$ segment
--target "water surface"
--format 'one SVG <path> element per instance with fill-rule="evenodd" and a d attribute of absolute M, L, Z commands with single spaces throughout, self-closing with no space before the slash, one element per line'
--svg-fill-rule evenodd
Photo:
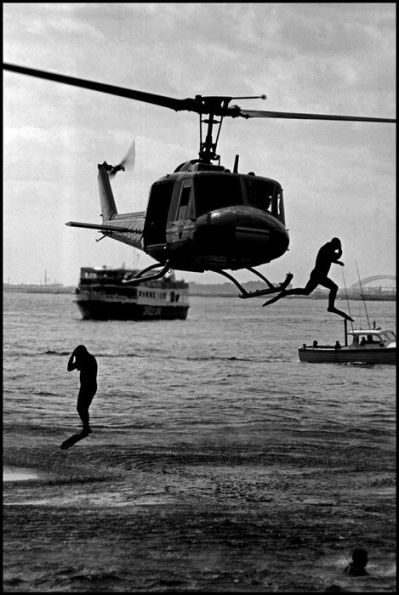
<path fill-rule="evenodd" d="M 333 583 L 353 591 L 392 591 L 395 587 L 395 367 L 336 364 L 308 364 L 299 362 L 297 348 L 304 343 L 343 343 L 342 319 L 327 312 L 324 300 L 288 298 L 263 310 L 260 300 L 192 298 L 187 321 L 107 322 L 82 321 L 72 295 L 4 294 L 4 465 L 33 473 L 35 481 L 8 481 L 4 485 L 4 578 L 7 591 L 46 590 L 151 590 L 322 591 Z M 65 371 L 69 354 L 81 342 L 96 356 L 99 366 L 98 391 L 91 409 L 93 434 L 66 451 L 60 451 L 59 444 L 81 426 L 75 409 L 79 374 Z M 343 574 L 354 547 L 365 547 L 369 553 L 369 577 L 354 579 Z M 369 316 L 385 327 L 395 328 L 394 302 L 368 302 Z M 352 317 L 366 324 L 361 302 L 350 302 Z"/>

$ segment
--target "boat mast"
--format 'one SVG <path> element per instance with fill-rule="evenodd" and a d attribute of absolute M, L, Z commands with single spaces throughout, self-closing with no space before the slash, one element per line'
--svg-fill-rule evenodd
<path fill-rule="evenodd" d="M 348 295 L 345 278 L 343 271 L 342 270 L 343 284 L 344 282 L 345 293 L 348 311 L 350 316 L 351 316 L 351 312 L 350 307 Z M 345 341 L 345 345 L 346 347 L 348 343 L 347 336 L 347 319 L 344 319 L 344 323 Z M 353 322 L 351 322 L 352 332 L 353 330 Z"/>
<path fill-rule="evenodd" d="M 365 310 L 367 320 L 368 328 L 371 328 L 366 304 L 364 294 L 359 272 L 357 264 L 357 262 L 356 261 L 356 266 L 359 282 L 359 287 L 360 285 L 362 299 Z"/>

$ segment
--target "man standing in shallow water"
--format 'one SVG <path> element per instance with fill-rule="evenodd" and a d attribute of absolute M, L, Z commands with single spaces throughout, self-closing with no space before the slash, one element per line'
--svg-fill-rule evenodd
<path fill-rule="evenodd" d="M 97 372 L 98 368 L 96 360 L 94 356 L 88 352 L 87 348 L 83 345 L 78 345 L 74 350 L 71 355 L 68 362 L 67 369 L 69 372 L 77 368 L 80 372 L 80 388 L 77 403 L 77 410 L 83 424 L 82 435 L 89 435 L 92 431 L 89 424 L 89 408 L 97 389 Z"/>

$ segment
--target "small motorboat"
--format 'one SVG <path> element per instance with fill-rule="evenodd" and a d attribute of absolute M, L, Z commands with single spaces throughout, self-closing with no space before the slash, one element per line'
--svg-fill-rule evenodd
<path fill-rule="evenodd" d="M 336 341 L 335 345 L 320 345 L 315 340 L 312 345 L 304 345 L 298 349 L 300 362 L 319 363 L 351 363 L 374 364 L 396 364 L 396 333 L 392 330 L 377 328 L 358 329 L 350 331 L 347 330 L 347 320 L 344 320 L 345 343 L 341 346 L 340 342 Z"/>

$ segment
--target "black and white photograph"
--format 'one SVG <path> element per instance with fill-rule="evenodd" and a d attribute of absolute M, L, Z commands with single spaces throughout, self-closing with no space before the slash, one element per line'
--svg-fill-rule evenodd
<path fill-rule="evenodd" d="M 217 593 L 396 592 L 396 4 L 380 2 L 228 3 L 156 3 L 4 2 L 3 9 L 3 592 L 50 592 L 210 592 Z"/>

